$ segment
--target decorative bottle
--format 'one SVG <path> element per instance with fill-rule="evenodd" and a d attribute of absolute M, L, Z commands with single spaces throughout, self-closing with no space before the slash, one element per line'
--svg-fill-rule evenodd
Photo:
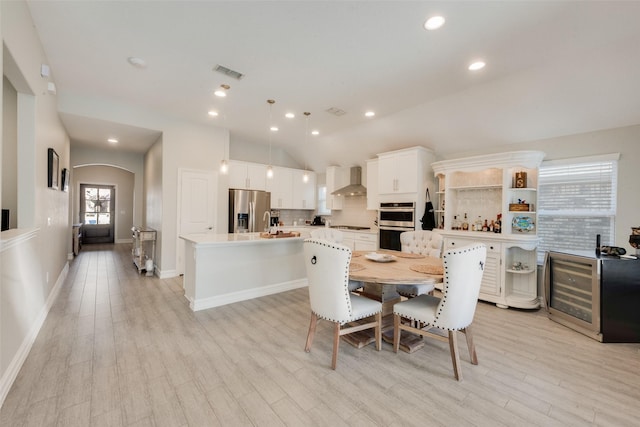
<path fill-rule="evenodd" d="M 467 217 L 467 212 L 466 214 L 465 212 L 464 217 L 462 224 L 462 230 L 464 231 L 468 231 L 469 227 L 469 225 Z"/>
<path fill-rule="evenodd" d="M 497 233 L 501 233 L 501 214 L 497 214 L 497 219 L 494 225 L 494 232 Z"/>
<path fill-rule="evenodd" d="M 482 231 L 482 223 L 481 216 L 478 216 L 478 218 L 475 222 L 475 231 Z"/>

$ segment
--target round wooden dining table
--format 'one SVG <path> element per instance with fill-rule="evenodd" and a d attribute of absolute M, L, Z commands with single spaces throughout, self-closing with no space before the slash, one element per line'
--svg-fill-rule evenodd
<path fill-rule="evenodd" d="M 388 250 L 379 250 L 374 252 L 368 251 L 353 251 L 350 266 L 349 279 L 363 282 L 363 290 L 359 294 L 382 302 L 383 306 L 383 339 L 391 344 L 393 340 L 393 306 L 396 302 L 400 302 L 402 297 L 396 292 L 396 286 L 403 284 L 434 284 L 442 282 L 442 259 L 430 257 L 424 255 Z M 403 334 L 400 345 L 401 349 L 410 353 L 420 348 L 425 344 L 418 335 Z M 359 348 L 373 341 L 373 337 L 369 331 L 363 331 L 342 337 L 351 344 Z M 390 261 L 381 257 L 390 256 Z"/>
<path fill-rule="evenodd" d="M 349 277 L 351 280 L 389 285 L 408 284 L 434 284 L 442 281 L 442 260 L 438 258 L 428 257 L 424 255 L 386 250 L 379 250 L 375 252 L 365 251 L 353 251 L 351 260 Z M 387 255 L 391 258 L 383 258 Z M 379 259 L 378 262 L 372 259 Z"/>

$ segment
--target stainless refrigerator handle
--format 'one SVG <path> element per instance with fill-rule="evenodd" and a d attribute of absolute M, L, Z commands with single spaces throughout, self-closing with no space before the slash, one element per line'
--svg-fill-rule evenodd
<path fill-rule="evenodd" d="M 249 202 L 250 218 L 250 232 L 255 232 L 255 203 L 253 202 Z"/>

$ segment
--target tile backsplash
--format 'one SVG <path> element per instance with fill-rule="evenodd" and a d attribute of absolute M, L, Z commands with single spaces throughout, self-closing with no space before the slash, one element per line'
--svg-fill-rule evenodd
<path fill-rule="evenodd" d="M 323 215 L 324 220 L 329 220 L 332 225 L 345 225 L 369 227 L 374 228 L 377 217 L 377 211 L 369 210 L 366 209 L 366 197 L 346 197 L 343 206 L 343 210 L 333 210 L 331 215 Z M 305 221 L 312 221 L 317 212 L 306 210 L 299 210 L 279 209 L 279 219 L 285 226 L 292 226 L 295 221 L 299 225 L 304 225 Z"/>
<path fill-rule="evenodd" d="M 330 220 L 332 225 L 345 225 L 356 226 L 373 227 L 375 226 L 374 222 L 377 218 L 377 211 L 373 210 L 368 210 L 366 205 L 367 199 L 363 196 L 358 196 L 354 197 L 345 197 L 342 210 L 333 210 L 330 216 L 324 216 L 326 220 Z"/>
<path fill-rule="evenodd" d="M 284 225 L 291 226 L 293 225 L 294 221 L 299 225 L 304 225 L 306 221 L 311 221 L 315 215 L 315 211 L 307 210 L 298 210 L 281 209 L 279 212 L 279 219 Z"/>

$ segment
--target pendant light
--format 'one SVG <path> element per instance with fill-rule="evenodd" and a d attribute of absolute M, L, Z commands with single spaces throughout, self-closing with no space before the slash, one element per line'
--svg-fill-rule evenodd
<path fill-rule="evenodd" d="M 307 149 L 308 144 L 309 124 L 309 117 L 311 113 L 309 112 L 304 112 L 305 118 L 305 142 L 304 149 Z M 306 183 L 309 181 L 309 174 L 307 168 L 307 157 L 305 154 L 305 170 L 303 176 L 303 182 Z"/>
<path fill-rule="evenodd" d="M 223 158 L 220 165 L 220 173 L 224 175 L 228 174 L 228 163 L 226 159 L 226 147 L 228 142 L 223 143 Z M 223 117 L 224 121 L 224 126 L 226 130 L 226 113 Z"/>
<path fill-rule="evenodd" d="M 271 134 L 277 129 L 271 125 L 272 119 L 272 110 L 275 100 L 271 99 L 268 99 L 267 102 L 269 105 L 269 121 L 268 126 L 269 124 L 269 163 L 266 174 L 268 179 L 273 178 L 272 155 L 271 156 L 272 150 L 272 138 Z"/>

